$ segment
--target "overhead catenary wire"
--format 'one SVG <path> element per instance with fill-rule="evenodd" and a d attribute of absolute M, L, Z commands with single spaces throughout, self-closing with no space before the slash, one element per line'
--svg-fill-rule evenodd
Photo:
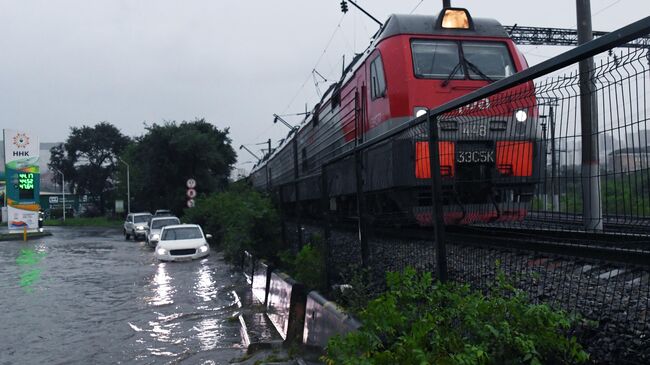
<path fill-rule="evenodd" d="M 345 12 L 341 17 L 339 21 L 331 35 L 325 47 L 319 56 L 315 64 L 312 68 L 312 70 L 316 69 L 320 63 L 330 46 L 336 34 L 340 31 L 342 23 L 345 17 Z M 283 109 L 281 113 L 285 113 L 293 104 L 295 100 L 300 94 L 303 89 L 313 76 L 311 71 L 285 108 Z"/>
<path fill-rule="evenodd" d="M 425 0 L 420 0 L 416 6 L 409 12 L 409 14 L 413 14 L 419 7 L 424 1 Z"/>
<path fill-rule="evenodd" d="M 617 4 L 623 0 L 614 0 L 613 2 L 609 4 L 598 10 L 592 14 L 592 18 L 602 13 Z M 533 56 L 540 57 L 550 58 L 550 56 L 548 57 L 537 54 L 538 55 L 530 53 L 538 49 L 542 45 L 538 45 L 534 47 L 523 53 L 525 55 L 529 54 Z"/>

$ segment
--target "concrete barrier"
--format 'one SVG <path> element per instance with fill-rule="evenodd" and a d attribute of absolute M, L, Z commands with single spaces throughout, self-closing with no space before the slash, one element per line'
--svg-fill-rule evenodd
<path fill-rule="evenodd" d="M 282 337 L 286 342 L 301 341 L 304 323 L 306 294 L 304 286 L 283 273 L 274 271 L 271 274 L 267 303 L 266 307 L 267 315 Z"/>
<path fill-rule="evenodd" d="M 302 341 L 306 346 L 314 347 L 325 348 L 329 339 L 336 335 L 342 335 L 358 329 L 361 325 L 356 319 L 345 313 L 333 302 L 327 300 L 316 291 L 311 291 L 307 298 L 304 328 Z"/>
<path fill-rule="evenodd" d="M 261 303 L 266 306 L 267 302 L 268 293 L 271 268 L 269 264 L 262 260 L 257 259 L 254 265 L 252 280 L 252 288 L 253 296 Z"/>
<path fill-rule="evenodd" d="M 253 255 L 249 252 L 244 250 L 243 254 L 242 263 L 242 269 L 248 283 L 252 285 L 252 283 L 254 272 L 255 267 L 254 264 L 255 264 Z"/>

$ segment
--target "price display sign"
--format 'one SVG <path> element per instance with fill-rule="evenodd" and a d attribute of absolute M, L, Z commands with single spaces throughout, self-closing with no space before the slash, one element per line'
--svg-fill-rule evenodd
<path fill-rule="evenodd" d="M 29 200 L 34 199 L 35 177 L 33 173 L 18 173 L 18 182 L 19 200 Z"/>

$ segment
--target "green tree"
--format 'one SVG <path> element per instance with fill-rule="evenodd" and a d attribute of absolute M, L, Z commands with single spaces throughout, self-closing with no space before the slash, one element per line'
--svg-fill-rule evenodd
<path fill-rule="evenodd" d="M 105 213 L 108 197 L 114 189 L 117 159 L 129 143 L 130 139 L 122 134 L 116 127 L 107 122 L 102 122 L 92 126 L 72 127 L 71 132 L 65 143 L 52 148 L 49 167 L 65 174 L 66 183 L 71 184 L 73 191 L 78 194 L 87 194 L 99 200 L 97 207 L 101 213 Z M 54 180 L 60 183 L 60 176 L 55 173 Z"/>
<path fill-rule="evenodd" d="M 228 129 L 220 130 L 203 119 L 190 122 L 155 124 L 146 127 L 146 133 L 134 141 L 123 153 L 122 158 L 130 164 L 131 182 L 132 210 L 151 210 L 169 208 L 177 214 L 181 214 L 186 204 L 186 182 L 190 177 L 197 181 L 196 191 L 203 196 L 222 190 L 227 184 L 232 166 L 236 160 L 236 154 L 232 147 Z M 125 181 L 123 168 L 119 179 Z M 122 185 L 119 193 L 126 195 Z"/>

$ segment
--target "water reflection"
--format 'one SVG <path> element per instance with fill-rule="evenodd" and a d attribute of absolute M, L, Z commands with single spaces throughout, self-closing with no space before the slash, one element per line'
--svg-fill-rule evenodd
<path fill-rule="evenodd" d="M 211 350 L 217 347 L 220 339 L 224 337 L 221 330 L 222 330 L 220 321 L 215 318 L 207 318 L 203 320 L 194 328 L 197 332 L 197 337 L 200 343 L 201 350 L 205 351 L 207 350 Z"/>
<path fill-rule="evenodd" d="M 41 268 L 36 267 L 46 255 L 44 247 L 42 245 L 34 249 L 30 248 L 21 250 L 19 255 L 16 259 L 16 263 L 21 267 L 21 271 L 19 285 L 27 292 L 31 292 L 33 289 L 33 285 L 40 280 L 41 274 Z"/>
<path fill-rule="evenodd" d="M 154 290 L 153 291 L 154 296 L 150 298 L 149 303 L 155 306 L 167 305 L 173 303 L 173 299 L 172 297 L 175 291 L 174 287 L 171 284 L 171 279 L 166 270 L 166 263 L 159 263 L 156 273 L 153 279 Z"/>
<path fill-rule="evenodd" d="M 195 294 L 204 301 L 211 301 L 216 293 L 217 291 L 213 277 L 212 273 L 207 264 L 207 260 L 204 260 L 201 264 L 198 273 L 196 282 L 194 286 Z"/>

